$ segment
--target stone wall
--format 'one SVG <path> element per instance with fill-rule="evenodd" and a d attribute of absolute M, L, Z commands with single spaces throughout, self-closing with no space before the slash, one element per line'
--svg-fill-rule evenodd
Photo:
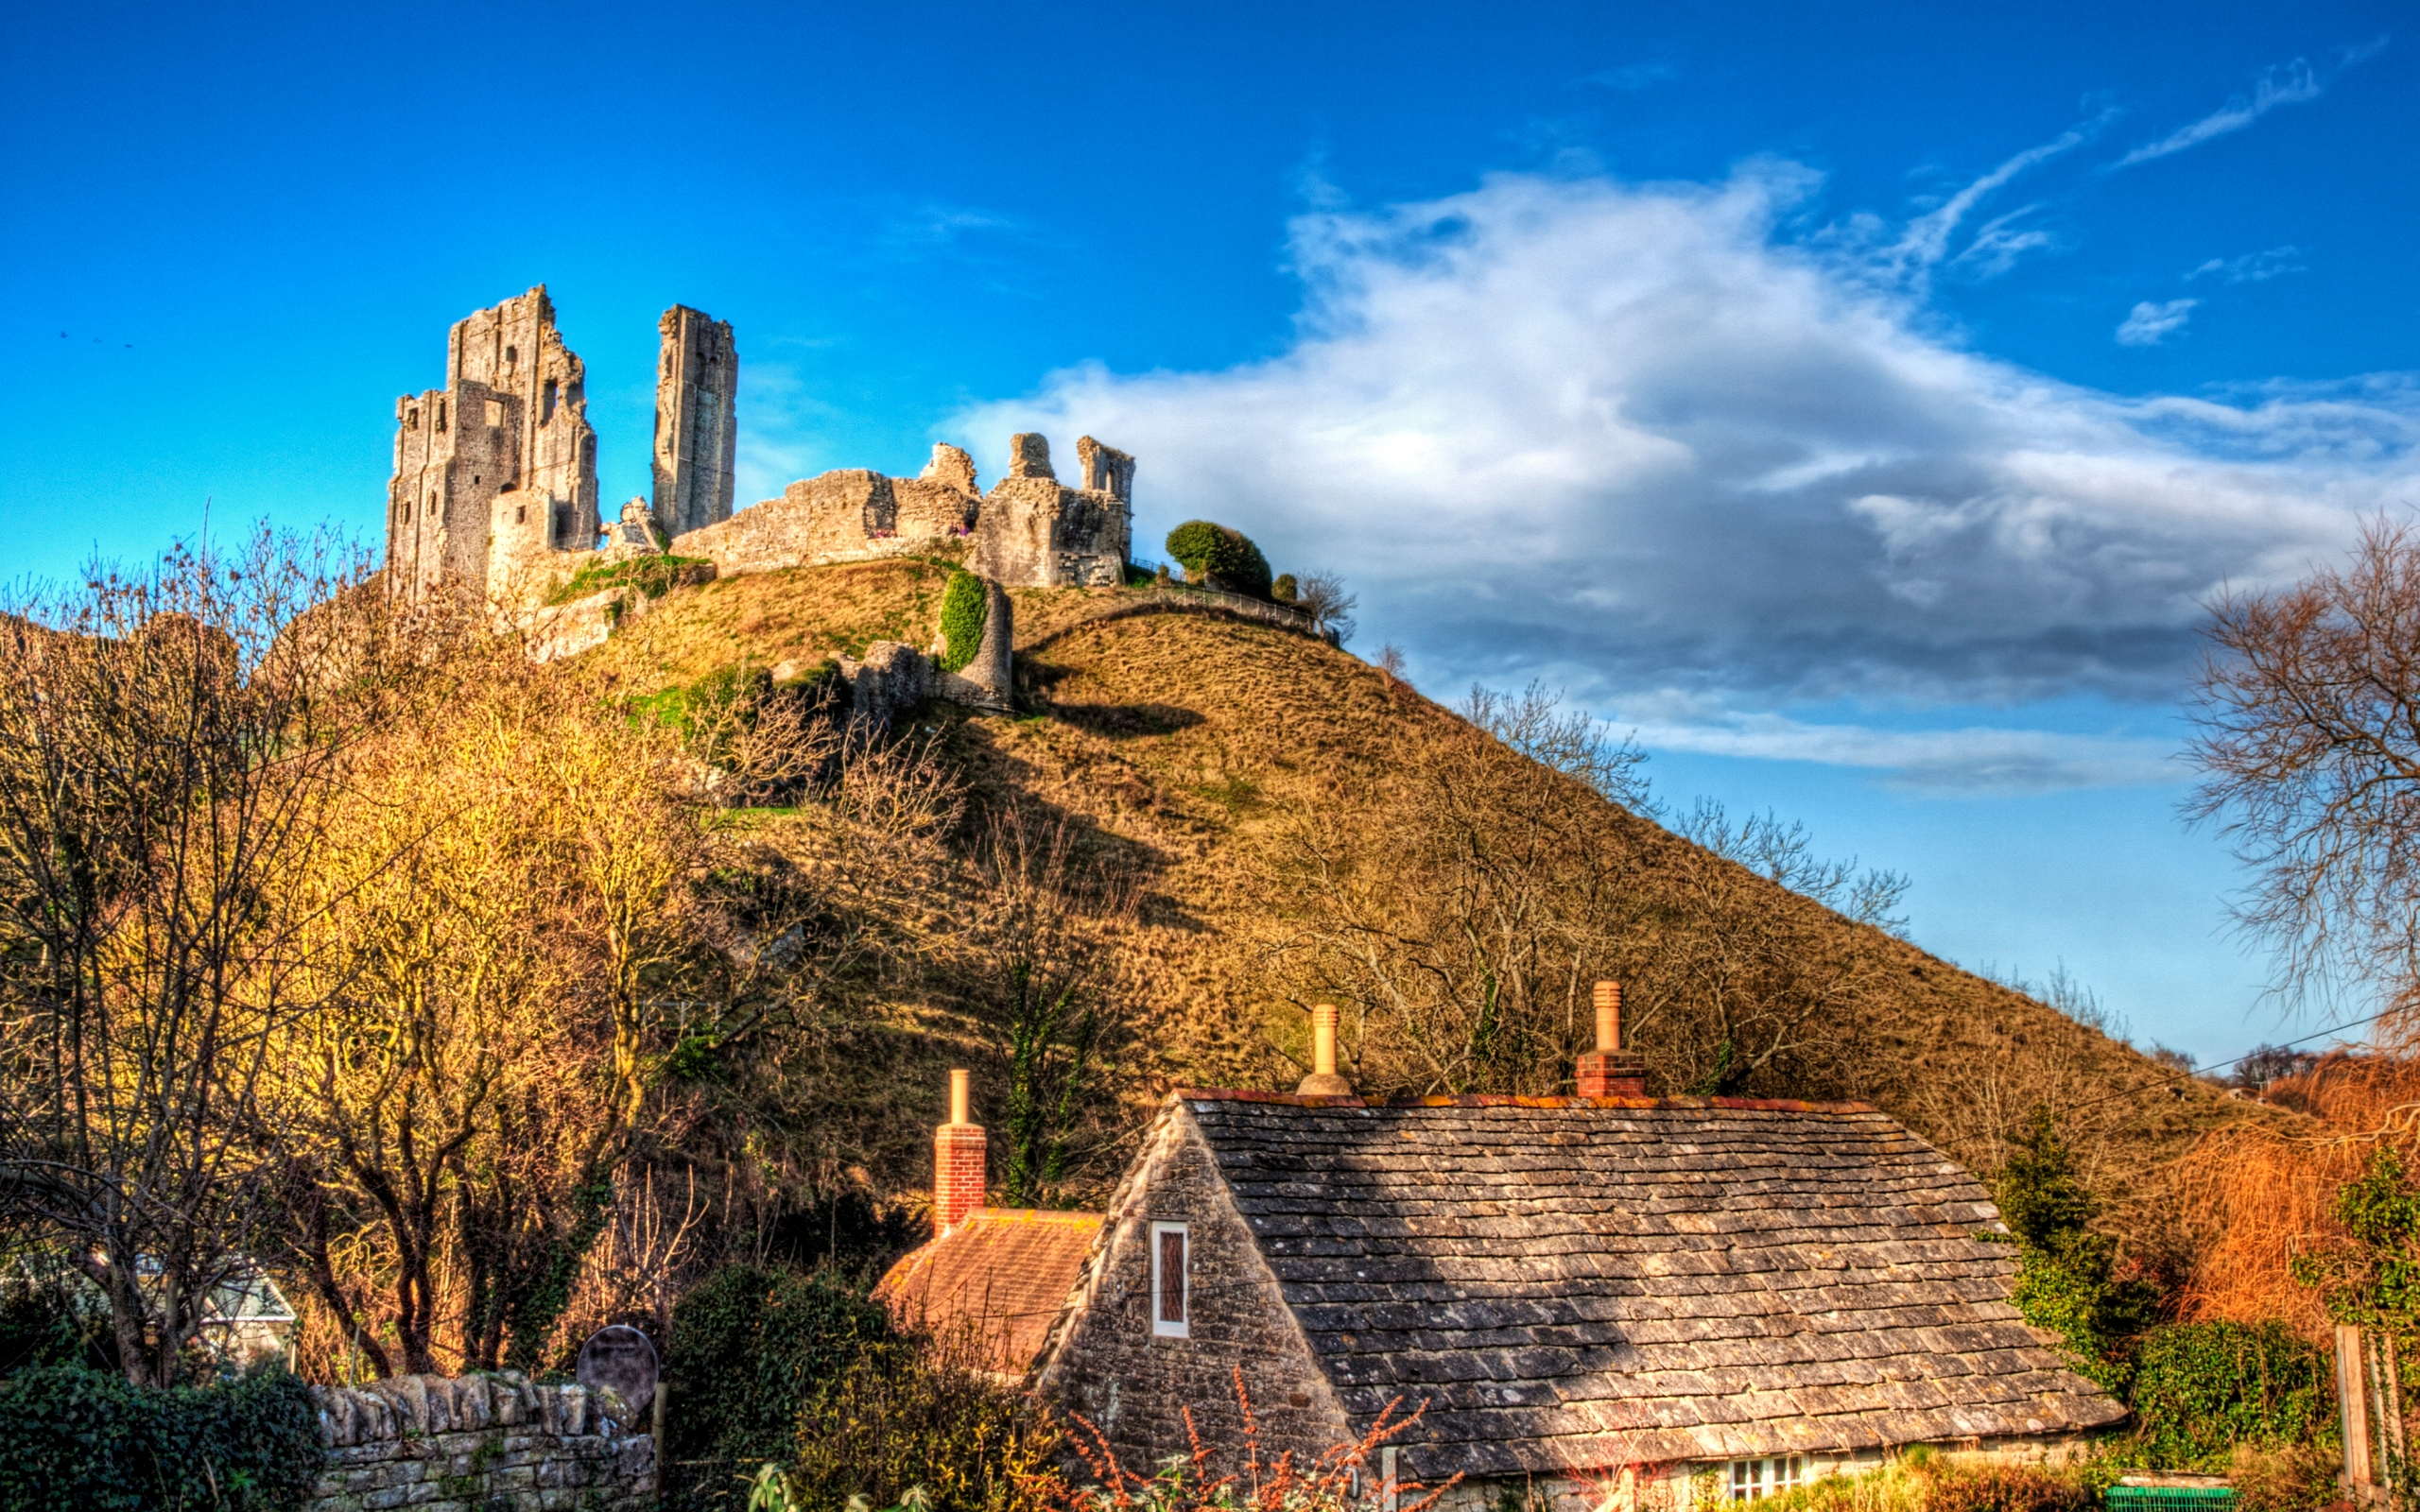
<path fill-rule="evenodd" d="M 537 1385 L 509 1372 L 473 1377 L 405 1376 L 353 1388 L 315 1388 L 323 1440 L 330 1446 L 331 1462 L 305 1512 L 377 1512 L 405 1506 L 427 1512 L 652 1512 L 657 1468 L 652 1438 L 627 1431 L 607 1410 L 615 1400 L 579 1385 Z"/>

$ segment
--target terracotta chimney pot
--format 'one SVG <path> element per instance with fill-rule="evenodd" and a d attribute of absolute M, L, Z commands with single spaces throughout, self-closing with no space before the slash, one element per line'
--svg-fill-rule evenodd
<path fill-rule="evenodd" d="M 1594 1004 L 1597 1024 L 1597 1048 L 1578 1057 L 1577 1091 L 1581 1097 L 1645 1098 L 1645 1058 L 1620 1049 L 1621 987 L 1617 981 L 1604 980 L 1594 984 Z"/>
<path fill-rule="evenodd" d="M 950 1071 L 949 1121 L 936 1130 L 934 1220 L 936 1239 L 960 1225 L 967 1216 L 984 1206 L 987 1183 L 985 1130 L 970 1122 L 971 1073 L 958 1068 Z"/>
<path fill-rule="evenodd" d="M 1340 1012 L 1334 1005 L 1319 1004 L 1313 1009 L 1314 1070 L 1297 1085 L 1298 1095 L 1350 1096 L 1354 1094 L 1353 1084 L 1336 1072 L 1336 1037 Z"/>

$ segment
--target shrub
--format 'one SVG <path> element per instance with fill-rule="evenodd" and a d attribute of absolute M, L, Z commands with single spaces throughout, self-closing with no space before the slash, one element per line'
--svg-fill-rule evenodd
<path fill-rule="evenodd" d="M 2339 1503 L 2342 1498 L 2337 1478 L 2342 1467 L 2340 1450 L 2310 1445 L 2291 1445 L 2264 1451 L 2248 1444 L 2238 1446 L 2227 1467 L 2236 1512 L 2306 1512 Z"/>
<path fill-rule="evenodd" d="M 25 1512 L 169 1512 L 203 1506 L 228 1512 L 294 1512 L 308 1497 L 326 1460 L 308 1389 L 282 1367 L 255 1370 L 228 1384 L 162 1390 L 130 1386 L 123 1378 L 70 1366 L 22 1371 L 0 1384 L 0 1505 Z"/>
<path fill-rule="evenodd" d="M 762 1463 L 789 1457 L 802 1405 L 866 1353 L 895 1339 L 889 1316 L 881 1308 L 828 1272 L 810 1274 L 734 1264 L 716 1271 L 676 1304 L 664 1371 L 669 1394 L 666 1505 L 686 1511 L 739 1505 L 742 1484 L 735 1478 Z"/>
<path fill-rule="evenodd" d="M 1166 547 L 1170 557 L 1186 567 L 1189 576 L 1225 590 L 1262 599 L 1269 598 L 1272 588 L 1269 564 L 1257 546 L 1239 532 L 1210 522 L 1196 520 L 1180 524 L 1167 537 Z"/>
<path fill-rule="evenodd" d="M 1277 576 L 1272 584 L 1270 596 L 1278 603 L 1290 605 L 1296 602 L 1299 591 L 1297 578 L 1292 573 Z"/>
<path fill-rule="evenodd" d="M 977 1336 L 902 1339 L 870 1348 L 807 1400 L 797 1418 L 794 1460 L 787 1473 L 794 1503 L 808 1512 L 838 1512 L 858 1496 L 880 1507 L 899 1505 L 918 1487 L 929 1512 L 1037 1512 L 1057 1503 L 1064 1486 L 1052 1464 L 1061 1437 L 1018 1390 L 993 1378 Z"/>
<path fill-rule="evenodd" d="M 2273 1320 L 2256 1328 L 2225 1322 L 2170 1325 L 2148 1332 L 2134 1350 L 2133 1406 L 2138 1418 L 2138 1436 L 2151 1465 L 2221 1470 L 2238 1444 L 2263 1449 L 2319 1441 L 2333 1436 L 2332 1366 L 2318 1349 Z"/>
<path fill-rule="evenodd" d="M 959 571 L 952 574 L 944 593 L 940 624 L 946 644 L 941 669 L 954 673 L 961 670 L 974 661 L 980 644 L 986 618 L 987 596 L 983 580 L 972 572 Z"/>

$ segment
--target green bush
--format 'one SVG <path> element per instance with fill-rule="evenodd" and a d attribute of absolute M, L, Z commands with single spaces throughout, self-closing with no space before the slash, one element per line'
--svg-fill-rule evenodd
<path fill-rule="evenodd" d="M 2151 1464 L 2164 1468 L 2222 1470 L 2238 1444 L 2266 1448 L 2327 1440 L 2336 1433 L 2332 1399 L 2332 1364 L 2311 1344 L 2273 1320 L 2256 1328 L 2226 1322 L 2170 1325 L 2149 1332 L 2135 1348 L 2132 1404 L 2138 1418 L 2138 1437 Z"/>
<path fill-rule="evenodd" d="M 1184 523 L 1171 531 L 1165 543 L 1168 556 L 1184 565 L 1194 579 L 1209 579 L 1213 586 L 1261 599 L 1269 599 L 1272 586 L 1270 566 L 1257 546 L 1241 533 L 1211 522 L 1196 520 Z"/>
<path fill-rule="evenodd" d="M 1065 1485 L 1052 1466 L 1060 1436 L 1016 1388 L 992 1378 L 977 1338 L 951 1342 L 907 1338 L 873 1347 L 807 1400 L 796 1421 L 795 1455 L 787 1472 L 796 1505 L 807 1512 L 842 1512 L 856 1497 L 877 1508 L 900 1505 L 912 1488 L 922 1488 L 927 1512 L 1035 1512 L 1064 1503 Z"/>
<path fill-rule="evenodd" d="M 971 663 L 979 648 L 986 617 L 987 596 L 983 580 L 972 572 L 959 571 L 950 577 L 943 599 L 940 623 L 946 645 L 942 660 L 942 670 L 956 673 Z"/>
<path fill-rule="evenodd" d="M 0 1504 L 19 1512 L 292 1512 L 307 1499 L 326 1460 L 308 1389 L 282 1368 L 258 1369 L 229 1384 L 161 1390 L 130 1386 L 122 1377 L 71 1366 L 26 1370 L 0 1383 Z"/>
<path fill-rule="evenodd" d="M 1277 576 L 1271 587 L 1271 596 L 1277 603 L 1292 605 L 1299 597 L 1299 588 L 1296 576 L 1290 573 Z"/>
<path fill-rule="evenodd" d="M 734 1264 L 716 1271 L 676 1304 L 664 1372 L 669 1389 L 666 1504 L 683 1512 L 738 1506 L 745 1498 L 738 1477 L 763 1463 L 789 1459 L 800 1412 L 806 1401 L 864 1354 L 896 1337 L 887 1313 L 831 1273 L 807 1274 Z"/>

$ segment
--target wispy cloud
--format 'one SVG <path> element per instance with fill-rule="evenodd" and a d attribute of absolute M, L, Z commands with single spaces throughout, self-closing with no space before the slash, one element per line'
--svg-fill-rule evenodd
<path fill-rule="evenodd" d="M 2171 742 L 2139 738 L 1988 727 L 1938 730 L 1902 730 L 1853 725 L 1806 723 L 1779 715 L 1759 714 L 1705 723 L 1648 723 L 1630 730 L 1647 748 L 1860 768 L 1883 773 L 1886 786 L 1933 797 L 2007 796 L 2075 789 L 2162 785 L 2181 780 Z"/>
<path fill-rule="evenodd" d="M 2210 259 L 2185 275 L 2187 282 L 2214 276 L 2226 284 L 2262 282 L 2283 275 L 2307 271 L 2307 267 L 2295 260 L 2299 255 L 2298 249 L 2290 244 L 2228 259 Z"/>
<path fill-rule="evenodd" d="M 2168 335 L 2183 328 L 2188 321 L 2192 309 L 2201 301 L 2191 297 L 2166 301 L 2142 301 L 2135 304 L 2125 320 L 2116 330 L 2116 340 L 2122 346 L 2153 346 L 2161 344 Z"/>
<path fill-rule="evenodd" d="M 2340 50 L 2335 65 L 2323 74 L 2303 58 L 2264 71 L 2250 94 L 2234 94 L 2224 106 L 2156 141 L 2134 147 L 2112 166 L 2120 169 L 2181 152 L 2216 138 L 2245 129 L 2275 108 L 2319 99 L 2336 76 L 2374 55 L 2388 43 L 2382 36 L 2367 43 Z"/>
<path fill-rule="evenodd" d="M 1902 285 L 1876 285 L 1869 255 L 1803 229 L 1820 180 L 1795 164 L 1763 163 L 1721 182 L 1640 184 L 1564 175 L 1503 175 L 1440 199 L 1303 215 L 1292 227 L 1290 260 L 1307 289 L 1293 343 L 1275 357 L 1221 369 L 1121 374 L 1092 365 L 1054 373 L 1029 397 L 976 405 L 954 419 L 947 437 L 991 450 L 1011 430 L 1097 436 L 1139 455 L 1137 541 L 1189 517 L 1216 518 L 1253 535 L 1282 570 L 1342 569 L 1359 592 L 1369 641 L 1398 640 L 1439 685 L 1546 679 L 1593 708 L 1626 708 L 1652 690 L 1682 689 L 1719 710 L 1771 710 L 1845 697 L 1890 707 L 2004 706 L 2047 697 L 2172 698 L 2192 662 L 2201 601 L 2221 585 L 2284 581 L 2344 546 L 2362 514 L 2420 497 L 2420 380 L 2395 374 L 2326 388 L 2127 398 L 2079 387 L 1963 346 Z"/>
<path fill-rule="evenodd" d="M 1893 262 L 1920 280 L 1923 273 L 1944 260 L 1958 227 L 1983 199 L 2023 173 L 2076 148 L 2088 141 L 2111 116 L 2105 115 L 2068 130 L 2051 140 L 2017 153 L 1963 187 L 1937 208 L 1910 221 L 1890 255 Z M 2008 216 L 1985 229 L 1987 233 L 2014 216 Z M 2048 238 L 2029 245 L 2046 245 Z"/>
<path fill-rule="evenodd" d="M 2038 202 L 1996 217 L 1980 227 L 1965 248 L 1948 262 L 1951 267 L 1978 281 L 1999 277 L 2010 270 L 2029 251 L 2055 251 L 2063 245 L 2056 232 L 2038 226 L 2024 226 L 2017 224 L 2044 208 Z"/>

